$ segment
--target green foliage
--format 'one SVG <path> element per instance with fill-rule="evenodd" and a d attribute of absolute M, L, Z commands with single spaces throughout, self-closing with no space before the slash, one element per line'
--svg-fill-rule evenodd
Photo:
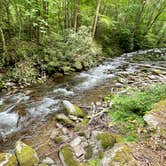
<path fill-rule="evenodd" d="M 112 148 L 115 142 L 115 139 L 110 133 L 106 132 L 104 133 L 102 133 L 98 134 L 96 138 L 97 138 L 97 140 L 101 141 L 101 144 L 104 150 L 105 149 Z"/>
<path fill-rule="evenodd" d="M 146 88 L 139 91 L 138 90 L 129 92 L 129 94 L 116 95 L 112 97 L 113 106 L 112 107 L 109 112 L 111 118 L 111 122 L 110 125 L 115 125 L 113 124 L 118 123 L 125 127 L 123 131 L 125 135 L 125 140 L 128 141 L 136 141 L 138 138 L 137 128 L 139 127 L 143 127 L 145 123 L 143 119 L 143 115 L 147 112 L 151 110 L 154 104 L 161 100 L 166 98 L 166 84 L 162 84 L 164 85 L 157 85 L 149 87 Z"/>
<path fill-rule="evenodd" d="M 9 72 L 9 77 L 11 77 L 15 83 L 16 82 L 22 84 L 29 84 L 34 83 L 36 82 L 38 77 L 39 77 L 39 73 L 37 69 L 34 67 L 34 63 L 32 61 L 28 60 L 24 61 L 23 61 L 16 63 L 15 67 L 13 68 L 11 72 Z"/>
<path fill-rule="evenodd" d="M 90 63 L 86 66 L 89 67 L 93 64 L 98 55 L 101 55 L 101 51 L 100 47 L 95 45 L 92 41 L 92 39 L 90 35 L 90 29 L 84 26 L 79 28 L 77 32 L 75 32 L 72 30 L 67 30 L 64 36 L 60 35 L 54 33 L 47 37 L 43 41 L 43 45 L 45 45 L 44 54 L 41 55 L 40 58 L 38 56 L 38 61 L 42 68 L 50 72 L 57 70 L 63 70 L 64 67 L 68 67 L 73 68 L 78 69 L 77 65 L 78 63 L 82 64 L 84 61 L 86 62 L 90 61 Z"/>

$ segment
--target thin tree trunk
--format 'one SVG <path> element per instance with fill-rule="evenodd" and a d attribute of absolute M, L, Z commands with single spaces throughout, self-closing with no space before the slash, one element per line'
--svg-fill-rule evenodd
<path fill-rule="evenodd" d="M 1 27 L 0 26 L 0 31 L 2 42 L 2 46 L 3 52 L 7 52 L 5 39 L 3 31 Z"/>
<path fill-rule="evenodd" d="M 96 13 L 94 19 L 92 30 L 92 38 L 94 38 L 96 33 L 97 26 L 99 15 L 100 8 L 101 0 L 97 0 L 97 4 Z"/>
<path fill-rule="evenodd" d="M 78 17 L 78 0 L 74 0 L 74 27 L 75 33 L 77 31 L 77 27 Z"/>

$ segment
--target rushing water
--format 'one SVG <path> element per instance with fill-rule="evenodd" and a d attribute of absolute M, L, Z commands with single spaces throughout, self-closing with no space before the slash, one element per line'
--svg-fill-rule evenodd
<path fill-rule="evenodd" d="M 133 65 L 130 61 L 134 57 L 138 55 L 143 55 L 152 52 L 164 56 L 166 55 L 166 49 L 153 49 L 155 50 L 141 51 L 124 54 L 122 56 L 112 59 L 110 59 L 102 63 L 102 64 L 87 71 L 82 72 L 72 77 L 67 76 L 59 80 L 51 81 L 46 83 L 42 85 L 38 85 L 35 87 L 26 89 L 20 92 L 11 95 L 7 95 L 1 96 L 0 101 L 0 137 L 7 137 L 9 134 L 18 132 L 23 128 L 30 126 L 32 122 L 38 123 L 46 120 L 46 116 L 49 114 L 53 114 L 60 110 L 61 110 L 62 100 L 68 100 L 81 104 L 85 101 L 86 103 L 93 101 L 97 95 L 95 90 L 97 87 L 101 87 L 105 84 L 110 84 L 111 80 L 118 76 L 119 73 L 124 72 L 129 73 L 127 74 L 134 73 L 137 69 L 137 65 Z M 109 92 L 109 88 L 104 91 Z M 93 99 L 89 100 L 91 96 Z M 89 99 L 87 96 L 90 96 Z M 86 95 L 86 99 L 84 99 Z"/>

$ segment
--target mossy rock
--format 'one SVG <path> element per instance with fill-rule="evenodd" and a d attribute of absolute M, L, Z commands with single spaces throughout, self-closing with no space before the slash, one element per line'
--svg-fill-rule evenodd
<path fill-rule="evenodd" d="M 74 105 L 70 102 L 66 100 L 64 100 L 63 103 L 64 106 L 68 114 L 69 114 L 79 117 L 85 117 L 85 112 L 80 108 L 76 105 Z"/>
<path fill-rule="evenodd" d="M 16 157 L 14 154 L 6 153 L 1 153 L 0 156 L 0 166 L 17 166 L 18 164 Z"/>
<path fill-rule="evenodd" d="M 136 161 L 133 157 L 131 153 L 132 153 L 132 148 L 130 148 L 130 146 L 126 144 L 118 144 L 116 145 L 111 149 L 105 153 L 103 158 L 102 161 L 102 165 L 107 166 L 118 166 L 116 165 L 121 166 L 136 166 L 138 165 Z"/>
<path fill-rule="evenodd" d="M 61 123 L 67 126 L 74 126 L 73 122 L 65 115 L 63 114 L 57 114 L 56 116 L 56 120 Z"/>
<path fill-rule="evenodd" d="M 60 151 L 60 158 L 63 164 L 63 165 L 68 166 L 79 166 L 79 162 L 77 161 L 76 160 L 73 155 L 73 153 L 71 147 L 69 145 L 65 145 L 67 146 L 62 147 Z"/>
<path fill-rule="evenodd" d="M 99 133 L 96 137 L 98 141 L 100 141 L 102 146 L 104 150 L 107 149 L 112 148 L 115 143 L 116 142 L 115 137 L 113 137 L 110 133 L 106 132 L 102 133 Z"/>
<path fill-rule="evenodd" d="M 63 142 L 63 138 L 60 136 L 56 136 L 54 140 L 55 143 L 62 143 Z"/>
<path fill-rule="evenodd" d="M 73 115 L 80 117 L 83 117 L 81 118 L 85 117 L 85 113 L 81 108 L 76 105 L 74 105 L 75 109 L 75 113 Z"/>
<path fill-rule="evenodd" d="M 38 164 L 39 162 L 39 158 L 38 158 L 36 153 L 34 149 L 33 149 L 29 146 L 20 141 L 19 140 L 16 144 L 16 151 L 15 151 L 18 161 L 21 166 L 33 166 Z"/>
<path fill-rule="evenodd" d="M 158 134 L 159 134 L 164 137 L 166 137 L 166 122 L 165 118 L 166 112 L 166 100 L 163 100 L 159 102 L 154 105 L 152 110 L 145 115 L 144 118 L 144 119 L 146 122 L 150 127 L 158 130 Z"/>

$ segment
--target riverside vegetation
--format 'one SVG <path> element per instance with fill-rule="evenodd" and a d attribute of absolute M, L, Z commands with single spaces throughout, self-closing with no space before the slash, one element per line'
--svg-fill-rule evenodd
<path fill-rule="evenodd" d="M 0 15 L 0 39 L 1 43 L 0 54 L 0 89 L 7 86 L 6 82 L 12 82 L 24 85 L 44 81 L 46 75 L 53 75 L 56 73 L 60 73 L 67 74 L 74 71 L 86 70 L 91 67 L 98 64 L 104 56 L 111 57 L 126 52 L 134 51 L 140 49 L 159 47 L 165 47 L 165 26 L 164 22 L 165 14 L 165 0 L 153 1 L 152 2 L 139 0 L 134 1 L 126 0 L 119 1 L 93 0 L 89 1 L 81 0 L 80 1 L 76 0 L 71 1 L 67 0 L 57 1 L 59 0 L 39 0 L 41 1 L 31 0 L 21 1 L 16 0 L 12 2 L 11 1 L 1 0 L 0 5 L 1 10 Z"/>

